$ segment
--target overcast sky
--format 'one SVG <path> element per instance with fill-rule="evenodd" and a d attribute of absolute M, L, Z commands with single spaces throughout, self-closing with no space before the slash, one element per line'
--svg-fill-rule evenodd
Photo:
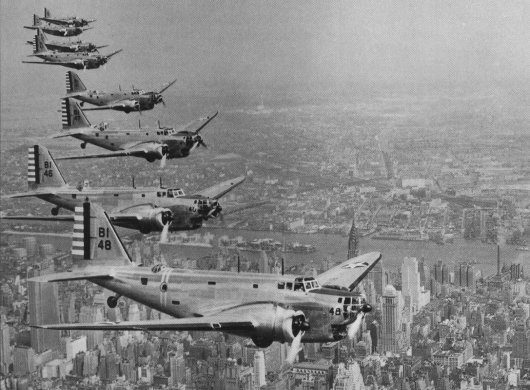
<path fill-rule="evenodd" d="M 87 71 L 84 77 L 100 86 L 104 83 L 135 79 L 140 83 L 159 83 L 178 77 L 180 90 L 210 88 L 265 88 L 278 86 L 345 87 L 353 83 L 413 83 L 478 81 L 484 83 L 507 80 L 528 83 L 530 68 L 530 1 L 372 1 L 253 1 L 99 0 L 1 1 L 1 66 L 2 98 L 9 91 L 18 91 L 38 85 L 62 93 L 64 68 L 21 64 L 23 57 L 31 52 L 31 47 L 24 44 L 34 33 L 21 27 L 32 22 L 32 13 L 42 14 L 45 5 L 56 15 L 76 15 L 98 19 L 93 29 L 82 35 L 85 40 L 111 45 L 102 52 L 123 48 L 124 52 L 112 59 L 105 71 Z"/>

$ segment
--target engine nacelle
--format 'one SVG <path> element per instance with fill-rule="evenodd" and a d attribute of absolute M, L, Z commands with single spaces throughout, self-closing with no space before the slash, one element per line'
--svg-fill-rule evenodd
<path fill-rule="evenodd" d="M 255 309 L 253 316 L 256 323 L 256 330 L 250 336 L 255 344 L 259 347 L 264 348 L 270 345 L 275 341 L 282 343 L 291 343 L 300 332 L 309 330 L 309 325 L 303 312 L 284 308 L 270 304 L 265 304 L 260 307 Z"/>
<path fill-rule="evenodd" d="M 171 223 L 173 220 L 173 213 L 170 209 L 157 207 L 155 208 L 143 206 L 132 207 L 122 211 L 127 214 L 137 214 L 137 219 L 133 221 L 116 219 L 114 223 L 119 226 L 129 228 L 136 229 L 145 234 L 155 231 L 159 232 L 163 230 L 164 226 Z"/>
<path fill-rule="evenodd" d="M 169 152 L 169 146 L 166 144 L 151 143 L 153 144 L 147 144 L 144 146 L 146 150 L 146 156 L 145 158 L 150 162 L 154 161 L 156 159 L 162 159 L 164 155 L 168 154 Z"/>
<path fill-rule="evenodd" d="M 139 102 L 135 100 L 128 100 L 123 102 L 122 103 L 123 107 L 127 109 L 134 110 L 138 109 L 139 107 Z"/>

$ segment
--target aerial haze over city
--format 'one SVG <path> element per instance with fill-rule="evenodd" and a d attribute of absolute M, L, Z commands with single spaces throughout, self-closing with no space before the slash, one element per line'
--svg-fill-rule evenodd
<path fill-rule="evenodd" d="M 0 3 L 0 389 L 301 389 L 530 389 L 530 43 L 529 4 L 523 1 L 327 2 L 184 2 L 26 0 Z"/>

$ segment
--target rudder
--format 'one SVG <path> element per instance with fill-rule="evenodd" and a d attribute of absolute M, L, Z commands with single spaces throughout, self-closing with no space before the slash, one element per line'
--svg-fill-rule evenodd
<path fill-rule="evenodd" d="M 34 54 L 43 53 L 48 51 L 48 49 L 45 43 L 45 38 L 41 29 L 39 28 L 38 27 L 37 32 L 37 33 L 34 38 L 34 43 L 35 41 L 34 48 Z"/>
<path fill-rule="evenodd" d="M 132 261 L 114 227 L 111 223 L 106 212 L 99 206 L 85 201 L 83 204 L 75 207 L 74 214 L 74 225 L 72 239 L 72 259 L 77 266 L 86 266 L 98 264 L 105 265 L 133 265 Z"/>
<path fill-rule="evenodd" d="M 83 92 L 87 90 L 86 86 L 84 84 L 76 73 L 72 71 L 68 71 L 67 73 L 66 71 L 66 90 L 67 94 L 70 94 L 79 92 Z"/>
<path fill-rule="evenodd" d="M 28 149 L 28 188 L 34 190 L 40 187 L 61 187 L 66 185 L 66 182 L 49 151 L 45 147 L 38 145 L 34 145 Z"/>
<path fill-rule="evenodd" d="M 39 16 L 35 14 L 33 16 L 33 26 L 39 26 L 43 23 L 42 22 Z"/>
<path fill-rule="evenodd" d="M 76 101 L 70 98 L 64 98 L 66 99 L 61 99 L 62 123 L 63 130 L 66 130 L 82 128 L 86 128 L 91 126 L 89 122 L 84 113 Z"/>

